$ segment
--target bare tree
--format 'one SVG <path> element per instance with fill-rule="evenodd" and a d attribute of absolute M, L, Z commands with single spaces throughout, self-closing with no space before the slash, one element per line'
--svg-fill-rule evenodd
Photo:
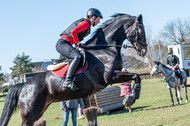
<path fill-rule="evenodd" d="M 171 21 L 170 21 L 165 25 L 163 30 L 162 30 L 160 34 L 163 39 L 166 43 L 167 44 L 183 44 L 190 43 L 190 19 L 187 19 L 183 20 L 179 18 L 176 19 Z"/>

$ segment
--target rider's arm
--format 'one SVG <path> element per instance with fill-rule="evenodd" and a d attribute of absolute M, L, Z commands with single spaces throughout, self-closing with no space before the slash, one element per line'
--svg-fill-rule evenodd
<path fill-rule="evenodd" d="M 174 70 L 177 66 L 178 68 L 179 63 L 179 59 L 176 55 L 175 58 L 175 59 L 177 63 L 176 64 L 173 68 Z"/>
<path fill-rule="evenodd" d="M 166 66 L 170 68 L 171 70 L 171 66 L 169 64 L 169 58 L 167 58 Z"/>
<path fill-rule="evenodd" d="M 71 30 L 71 34 L 75 44 L 76 46 L 78 42 L 79 44 L 78 33 L 81 33 L 79 32 L 84 31 L 88 29 L 90 25 L 88 21 L 83 21 L 78 24 L 80 25 L 78 25 L 73 29 Z"/>
<path fill-rule="evenodd" d="M 61 103 L 60 101 L 60 106 L 62 110 L 65 108 L 66 108 L 66 101 L 62 101 Z"/>
<path fill-rule="evenodd" d="M 77 101 L 79 105 L 80 108 L 84 108 L 85 106 L 82 98 L 78 98 L 80 99 L 77 99 Z"/>
<path fill-rule="evenodd" d="M 178 62 L 175 66 L 174 65 L 172 69 L 175 70 L 175 68 L 179 65 Z"/>
<path fill-rule="evenodd" d="M 176 55 L 176 58 L 178 65 L 180 64 L 179 59 Z"/>

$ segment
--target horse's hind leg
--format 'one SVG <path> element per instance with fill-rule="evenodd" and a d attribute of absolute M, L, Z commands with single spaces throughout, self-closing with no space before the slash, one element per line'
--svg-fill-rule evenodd
<path fill-rule="evenodd" d="M 177 88 L 178 97 L 180 100 L 180 105 L 182 102 L 182 85 L 179 85 Z"/>
<path fill-rule="evenodd" d="M 22 122 L 21 126 L 33 126 L 34 122 L 38 120 L 42 115 L 49 105 L 43 106 L 45 105 L 37 104 L 35 106 L 30 109 L 32 110 L 27 111 L 26 109 L 27 113 L 22 112 L 26 110 L 23 110 L 23 108 L 20 108 L 22 120 Z"/>
<path fill-rule="evenodd" d="M 184 85 L 185 94 L 186 98 L 186 104 L 188 102 L 188 98 L 187 91 L 187 82 L 185 82 Z"/>
<path fill-rule="evenodd" d="M 21 101 L 20 107 L 20 111 L 22 119 L 22 123 L 21 126 L 33 126 L 34 122 L 38 120 L 42 115 L 49 105 L 50 104 L 46 104 L 44 98 L 41 97 L 41 98 L 36 99 L 29 104 L 25 102 L 26 103 L 22 103 Z"/>

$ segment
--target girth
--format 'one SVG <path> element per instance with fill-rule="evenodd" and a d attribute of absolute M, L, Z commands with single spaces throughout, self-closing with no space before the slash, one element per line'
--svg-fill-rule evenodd
<path fill-rule="evenodd" d="M 83 72 L 86 76 L 92 83 L 94 87 L 93 91 L 90 93 L 90 98 L 97 92 L 98 92 L 105 88 L 107 86 L 103 86 L 97 83 L 90 73 L 89 74 L 88 70 L 84 70 Z"/>

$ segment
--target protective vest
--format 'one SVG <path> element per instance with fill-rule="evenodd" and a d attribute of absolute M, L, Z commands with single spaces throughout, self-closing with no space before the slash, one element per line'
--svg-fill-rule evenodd
<path fill-rule="evenodd" d="M 84 21 L 88 21 L 89 23 L 89 28 L 87 30 L 83 31 L 82 30 L 79 34 L 78 32 L 78 37 L 79 41 L 82 41 L 84 37 L 85 37 L 90 34 L 90 28 L 91 22 L 88 20 L 84 18 L 82 18 L 78 20 L 73 23 L 64 31 L 60 34 L 60 36 L 63 35 L 67 35 L 72 38 L 72 36 L 70 32 L 71 32 L 71 30 L 75 28 L 80 22 Z"/>

